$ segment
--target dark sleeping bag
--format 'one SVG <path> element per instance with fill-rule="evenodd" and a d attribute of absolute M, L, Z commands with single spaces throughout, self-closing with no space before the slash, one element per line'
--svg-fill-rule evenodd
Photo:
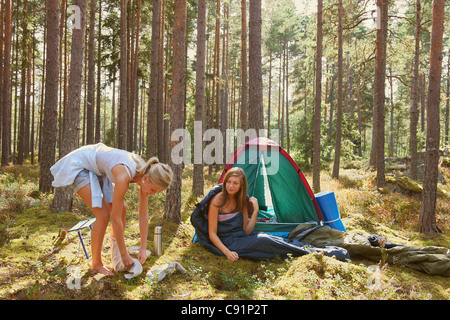
<path fill-rule="evenodd" d="M 322 252 L 328 256 L 334 256 L 340 260 L 350 259 L 347 249 L 331 246 L 327 246 L 323 248 L 316 248 L 293 239 L 289 239 L 264 233 L 259 233 L 253 232 L 248 236 L 243 229 L 243 214 L 239 213 L 234 217 L 224 221 L 219 221 L 217 232 L 218 236 L 222 242 L 229 250 L 237 252 L 240 258 L 259 261 L 272 259 L 276 257 L 285 258 L 290 254 L 295 257 L 300 256 L 314 252 Z M 224 256 L 224 254 L 210 241 L 208 231 L 208 223 L 207 216 L 209 201 L 214 195 L 221 191 L 221 185 L 216 185 L 197 206 L 191 216 L 191 222 L 195 229 L 198 238 L 198 242 L 205 248 L 214 254 Z"/>

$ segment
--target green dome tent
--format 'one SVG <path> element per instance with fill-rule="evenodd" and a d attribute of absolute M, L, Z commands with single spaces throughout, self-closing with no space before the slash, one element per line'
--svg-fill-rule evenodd
<path fill-rule="evenodd" d="M 245 171 L 248 182 L 248 196 L 253 196 L 258 199 L 259 206 L 258 219 L 263 221 L 256 223 L 254 230 L 268 232 L 290 232 L 300 223 L 308 223 L 319 224 L 323 219 L 322 213 L 313 192 L 303 174 L 292 158 L 275 142 L 266 138 L 257 138 L 249 141 L 236 152 L 226 165 L 220 178 L 219 183 L 223 182 L 226 172 L 233 167 L 240 167 Z"/>

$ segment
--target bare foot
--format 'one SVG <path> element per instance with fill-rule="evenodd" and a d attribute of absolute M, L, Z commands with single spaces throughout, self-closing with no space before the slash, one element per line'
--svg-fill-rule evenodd
<path fill-rule="evenodd" d="M 102 265 L 101 265 L 97 267 L 93 267 L 92 266 L 91 271 L 95 273 L 99 273 L 108 276 L 113 276 L 114 274 L 114 273 Z"/>

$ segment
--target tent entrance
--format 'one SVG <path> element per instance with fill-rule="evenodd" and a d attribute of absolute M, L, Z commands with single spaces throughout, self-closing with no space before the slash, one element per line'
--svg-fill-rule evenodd
<path fill-rule="evenodd" d="M 258 158 L 257 169 L 255 173 L 255 178 L 251 180 L 253 184 L 249 193 L 249 197 L 253 196 L 257 198 L 259 207 L 258 219 L 268 219 L 277 218 L 274 210 L 271 191 L 267 174 L 266 163 L 264 159 L 264 154 L 261 152 Z"/>
<path fill-rule="evenodd" d="M 315 198 L 305 178 L 296 164 L 288 154 L 278 145 L 271 140 L 259 138 L 248 142 L 237 151 L 225 168 L 219 181 L 221 184 L 227 171 L 232 167 L 241 167 L 246 174 L 248 185 L 247 195 L 257 197 L 259 206 L 258 219 L 266 219 L 255 224 L 255 231 L 276 232 L 281 228 L 283 232 L 290 231 L 300 223 L 311 223 L 316 225 L 323 219 Z"/>
<path fill-rule="evenodd" d="M 270 185 L 270 181 L 267 170 L 267 162 L 264 158 L 268 156 L 266 152 L 260 151 L 257 159 L 256 168 L 253 175 L 249 180 L 249 191 L 248 195 L 256 197 L 258 200 L 259 210 L 257 220 L 264 219 L 264 222 L 257 222 L 254 229 L 255 231 L 264 232 L 283 232 L 283 233 L 292 231 L 299 223 L 279 223 L 277 220 L 277 214 L 273 203 L 272 190 Z"/>

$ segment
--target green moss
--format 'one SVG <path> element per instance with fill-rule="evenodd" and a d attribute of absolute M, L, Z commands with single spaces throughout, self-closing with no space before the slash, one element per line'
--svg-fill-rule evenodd
<path fill-rule="evenodd" d="M 416 181 L 404 175 L 396 176 L 392 176 L 388 175 L 385 177 L 387 183 L 392 183 L 390 184 L 396 185 L 401 188 L 401 191 L 404 191 L 409 192 L 413 194 L 419 195 L 422 193 L 423 189 L 422 185 Z M 444 189 L 442 185 L 438 184 L 437 188 L 438 196 L 444 197 L 448 197 L 448 192 Z"/>
<path fill-rule="evenodd" d="M 445 157 L 442 159 L 441 166 L 445 167 L 450 168 L 450 157 Z"/>
<path fill-rule="evenodd" d="M 421 193 L 422 191 L 422 186 L 417 182 L 406 176 L 386 176 L 386 182 L 388 183 L 392 183 L 397 185 L 403 189 L 416 193 Z"/>
<path fill-rule="evenodd" d="M 40 194 L 27 198 L 19 207 L 14 201 L 20 201 L 18 197 L 37 189 L 37 181 L 21 181 L 20 174 L 26 168 L 12 168 L 0 175 L 0 191 L 5 192 L 9 188 L 11 200 L 0 212 L 2 230 L 9 240 L 4 242 L 0 250 L 0 299 L 79 299 L 83 300 L 130 299 L 336 299 L 450 299 L 450 278 L 429 275 L 396 265 L 381 265 L 355 257 L 345 263 L 318 253 L 300 257 L 259 262 L 240 259 L 235 263 L 214 255 L 196 243 L 192 243 L 194 229 L 189 221 L 196 199 L 191 197 L 192 167 L 186 166 L 182 189 L 182 221 L 179 225 L 163 218 L 165 193 L 149 199 L 150 220 L 149 224 L 148 249 L 153 251 L 153 231 L 155 226 L 163 226 L 163 256 L 149 256 L 143 267 L 143 274 L 129 281 L 118 271 L 114 277 L 93 276 L 90 272 L 90 260 L 85 259 L 76 234 L 70 234 L 62 240 L 58 238 L 58 231 L 69 228 L 79 221 L 93 216 L 77 196 L 74 202 L 74 212 L 53 213 L 49 208 L 52 195 Z M 421 246 L 436 245 L 450 247 L 450 238 L 446 235 L 421 235 L 414 224 L 404 223 L 413 219 L 420 205 L 410 197 L 393 192 L 381 194 L 369 187 L 365 180 L 362 187 L 347 184 L 342 185 L 323 174 L 322 190 L 335 190 L 341 214 L 348 232 L 376 233 L 386 237 L 393 242 Z M 127 193 L 127 226 L 125 235 L 127 247 L 140 244 L 136 192 Z M 151 282 L 145 275 L 150 269 L 172 261 L 177 261 L 187 270 L 186 275 L 176 271 L 159 283 Z M 79 268 L 81 272 L 81 290 L 69 290 L 66 284 L 70 265 Z M 449 230 L 445 216 L 449 208 L 444 200 L 438 200 L 438 216 L 442 230 Z M 102 254 L 105 265 L 111 266 L 108 238 L 108 227 Z M 218 179 L 216 175 L 207 175 L 205 190 L 213 186 Z M 374 275 L 373 270 L 379 270 L 378 278 L 370 282 Z M 355 171 L 349 171 L 342 174 L 350 177 Z M 90 254 L 88 239 L 86 243 Z"/>

